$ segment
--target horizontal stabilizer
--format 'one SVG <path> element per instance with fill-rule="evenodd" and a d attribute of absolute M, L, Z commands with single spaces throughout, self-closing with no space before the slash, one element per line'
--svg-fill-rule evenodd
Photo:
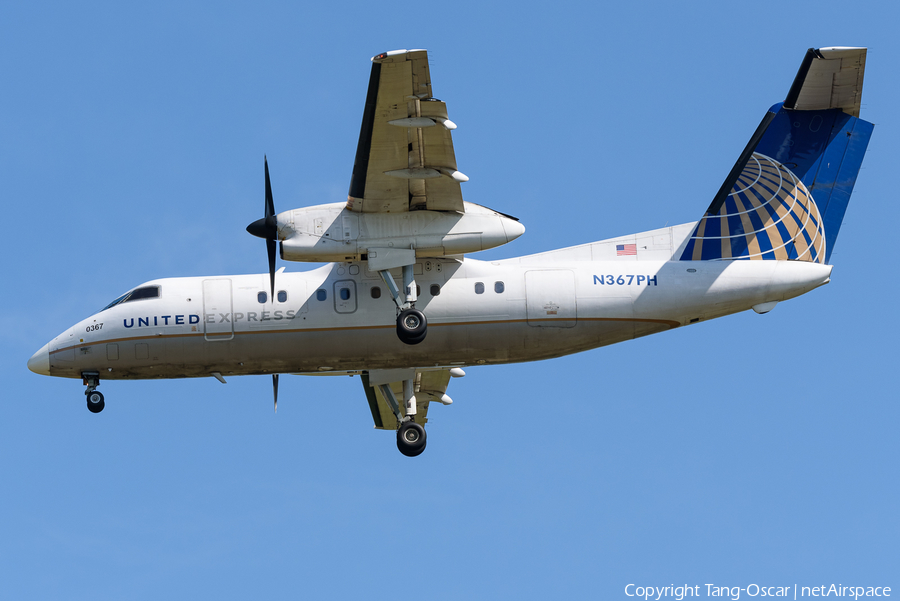
<path fill-rule="evenodd" d="M 784 108 L 796 110 L 823 110 L 837 108 L 850 115 L 858 118 L 860 114 L 862 87 L 866 58 L 866 48 L 832 47 L 833 48 L 809 49 L 799 71 L 784 103 Z"/>

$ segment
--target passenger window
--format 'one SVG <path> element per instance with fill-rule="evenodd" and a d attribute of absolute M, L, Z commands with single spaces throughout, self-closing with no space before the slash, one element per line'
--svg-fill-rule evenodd
<path fill-rule="evenodd" d="M 495 293 L 499 294 L 504 292 L 505 288 L 504 284 L 502 281 L 499 281 L 495 282 L 494 287 Z"/>
<path fill-rule="evenodd" d="M 316 297 L 318 301 L 325 301 L 327 298 L 327 294 L 326 290 L 322 289 L 318 289 L 316 293 Z"/>
<path fill-rule="evenodd" d="M 267 301 L 267 293 L 264 291 L 260 291 L 257 296 L 258 302 L 261 304 L 265 304 Z"/>
<path fill-rule="evenodd" d="M 380 287 L 376 286 L 372 287 L 370 292 L 371 296 L 373 299 L 377 299 L 381 297 L 381 292 Z"/>
<path fill-rule="evenodd" d="M 430 292 L 432 296 L 436 296 L 440 295 L 441 289 L 439 285 L 437 284 L 432 284 L 430 288 Z"/>
<path fill-rule="evenodd" d="M 484 284 L 481 282 L 476 282 L 475 285 L 475 293 L 478 294 L 483 294 L 485 289 Z"/>
<path fill-rule="evenodd" d="M 285 303 L 287 300 L 287 292 L 282 290 L 277 293 L 277 298 L 279 303 Z"/>
<path fill-rule="evenodd" d="M 350 299 L 350 290 L 347 288 L 341 288 L 340 291 L 340 296 L 341 300 L 345 300 L 345 301 Z"/>

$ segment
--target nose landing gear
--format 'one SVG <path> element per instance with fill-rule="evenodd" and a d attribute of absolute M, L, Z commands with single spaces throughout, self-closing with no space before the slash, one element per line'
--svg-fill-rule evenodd
<path fill-rule="evenodd" d="M 83 382 L 87 387 L 85 392 L 88 410 L 92 413 L 99 413 L 105 408 L 104 395 L 95 389 L 99 386 L 100 381 L 98 372 L 82 372 Z"/>

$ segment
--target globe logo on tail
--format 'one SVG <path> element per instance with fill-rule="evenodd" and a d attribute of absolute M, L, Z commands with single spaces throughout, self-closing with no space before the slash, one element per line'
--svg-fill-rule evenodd
<path fill-rule="evenodd" d="M 820 212 L 810 192 L 798 177 L 781 163 L 760 153 L 754 153 L 733 186 L 732 190 L 716 215 L 706 214 L 697 225 L 682 256 L 682 260 L 744 259 L 797 260 L 824 263 L 826 252 L 825 236 Z"/>

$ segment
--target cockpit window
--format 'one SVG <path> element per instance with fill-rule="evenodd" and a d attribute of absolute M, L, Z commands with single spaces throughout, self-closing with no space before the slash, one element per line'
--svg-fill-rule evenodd
<path fill-rule="evenodd" d="M 147 287 L 137 288 L 117 298 L 103 309 L 104 310 L 111 308 L 122 303 L 145 299 L 158 298 L 160 295 L 160 286 L 149 286 Z"/>

